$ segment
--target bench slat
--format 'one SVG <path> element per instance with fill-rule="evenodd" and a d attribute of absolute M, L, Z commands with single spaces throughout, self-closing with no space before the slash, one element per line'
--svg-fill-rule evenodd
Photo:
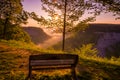
<path fill-rule="evenodd" d="M 45 67 L 47 66 L 43 67 L 32 67 L 32 70 L 44 70 L 57 69 L 70 69 L 71 67 L 71 65 L 67 65 L 63 66 L 49 66 Z"/>
<path fill-rule="evenodd" d="M 75 61 L 71 59 L 67 60 L 31 60 L 30 63 L 31 66 L 38 66 L 36 65 L 41 66 L 55 65 L 70 65 L 74 64 Z"/>
<path fill-rule="evenodd" d="M 50 60 L 53 59 L 51 60 L 62 59 L 77 59 L 78 56 L 77 55 L 69 54 L 41 54 L 37 55 L 32 55 L 30 56 L 30 60 Z"/>

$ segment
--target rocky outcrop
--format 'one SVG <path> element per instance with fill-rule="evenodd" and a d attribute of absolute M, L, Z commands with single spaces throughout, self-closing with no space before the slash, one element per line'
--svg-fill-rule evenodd
<path fill-rule="evenodd" d="M 120 42 L 120 24 L 89 24 L 89 26 L 86 30 L 86 32 L 91 33 L 91 32 L 96 34 L 99 35 L 99 36 L 95 43 L 96 43 L 95 47 L 98 49 L 99 53 L 98 55 L 102 57 L 105 57 L 107 52 L 107 49 L 109 49 L 109 51 L 113 51 L 114 53 L 114 51 L 111 47 L 110 49 L 111 45 L 114 45 Z"/>
<path fill-rule="evenodd" d="M 99 56 L 104 57 L 106 56 L 106 48 L 107 50 L 110 46 L 120 42 L 120 33 L 110 32 L 104 33 L 106 32 L 102 33 L 100 34 L 102 34 L 98 39 L 96 46 L 96 48 L 97 48 L 99 52 Z M 112 50 L 111 49 L 111 51 L 112 51 Z"/>

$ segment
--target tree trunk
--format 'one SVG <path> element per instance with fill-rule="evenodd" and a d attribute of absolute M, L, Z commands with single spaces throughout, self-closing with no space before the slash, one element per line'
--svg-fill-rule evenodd
<path fill-rule="evenodd" d="M 3 39 L 6 39 L 6 36 L 7 26 L 9 18 L 6 18 L 5 21 L 3 31 Z"/>
<path fill-rule="evenodd" d="M 63 33 L 63 38 L 62 51 L 66 50 L 65 49 L 65 34 L 66 30 L 65 32 L 66 28 L 66 12 L 67 0 L 65 0 L 65 7 L 64 11 L 65 9 L 64 16 L 64 20 Z"/>

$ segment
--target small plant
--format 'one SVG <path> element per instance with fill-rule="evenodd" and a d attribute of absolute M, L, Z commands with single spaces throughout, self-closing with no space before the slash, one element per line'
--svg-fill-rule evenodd
<path fill-rule="evenodd" d="M 89 56 L 93 56 L 91 57 L 97 56 L 97 52 L 98 52 L 96 48 L 93 48 L 93 44 L 85 44 L 87 45 L 83 44 L 81 48 L 75 50 L 76 53 L 78 53 L 78 55 Z"/>

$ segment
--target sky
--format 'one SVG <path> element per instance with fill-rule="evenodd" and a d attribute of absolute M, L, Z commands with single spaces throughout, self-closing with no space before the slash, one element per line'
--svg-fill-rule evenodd
<path fill-rule="evenodd" d="M 23 0 L 25 1 L 21 3 L 23 4 L 23 9 L 29 12 L 34 12 L 38 15 L 41 16 L 41 15 L 45 17 L 46 15 L 47 17 L 47 13 L 44 12 L 41 8 L 41 2 L 40 1 L 42 0 Z M 115 18 L 116 17 L 112 16 L 112 13 L 108 13 L 106 14 L 102 13 L 101 15 L 96 17 L 96 21 L 92 23 L 100 23 L 113 24 L 120 24 L 120 18 L 119 20 L 115 20 Z M 39 26 L 39 24 L 35 21 L 31 19 L 29 19 L 28 21 L 29 23 L 25 26 Z M 83 16 L 87 16 L 88 14 L 87 13 Z"/>

